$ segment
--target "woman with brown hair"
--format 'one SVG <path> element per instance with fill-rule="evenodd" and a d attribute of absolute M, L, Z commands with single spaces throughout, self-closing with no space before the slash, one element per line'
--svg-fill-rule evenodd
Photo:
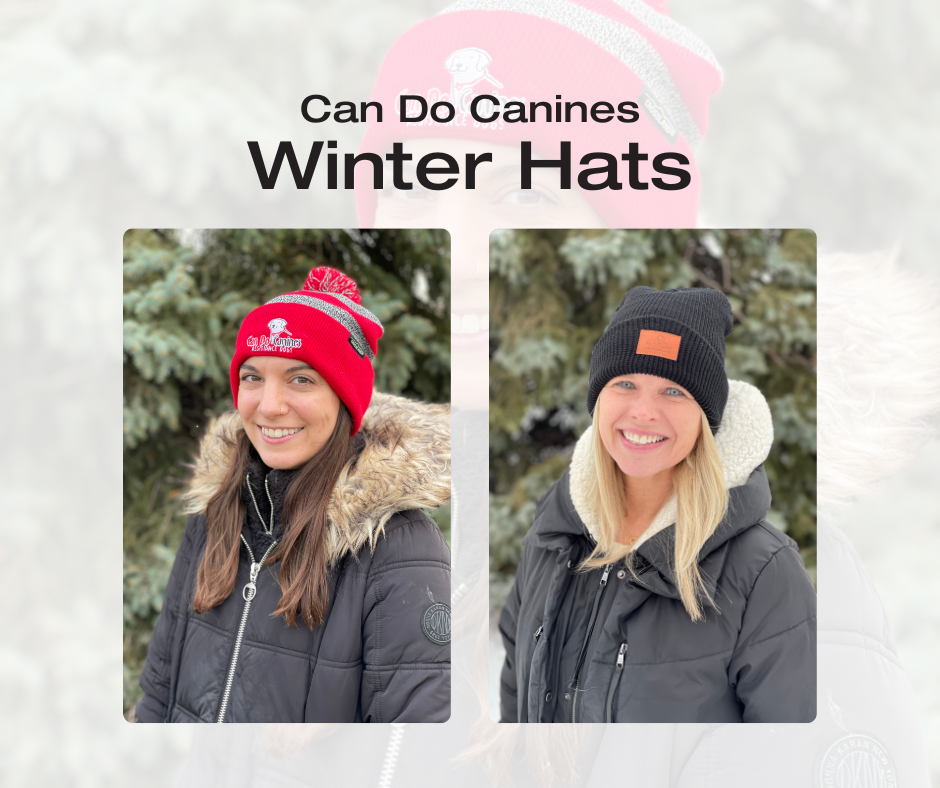
<path fill-rule="evenodd" d="M 279 296 L 249 313 L 241 327 L 229 373 L 236 410 L 212 422 L 203 441 L 187 500 L 190 517 L 174 566 L 140 681 L 145 694 L 136 707 L 140 722 L 435 722 L 450 717 L 450 553 L 437 525 L 421 510 L 438 506 L 450 497 L 449 409 L 372 392 L 372 364 L 383 329 L 378 319 L 361 305 L 356 283 L 333 268 L 313 269 L 303 290 Z"/>
<path fill-rule="evenodd" d="M 501 719 L 506 722 L 811 722 L 816 716 L 816 595 L 792 540 L 765 521 L 771 494 L 763 465 L 774 437 L 769 409 L 760 391 L 746 383 L 728 380 L 724 371 L 725 339 L 732 329 L 731 305 L 721 292 L 705 288 L 659 291 L 637 286 L 627 293 L 592 353 L 587 400 L 594 422 L 577 443 L 570 467 L 540 501 L 500 623 L 507 654 L 501 680 Z"/>

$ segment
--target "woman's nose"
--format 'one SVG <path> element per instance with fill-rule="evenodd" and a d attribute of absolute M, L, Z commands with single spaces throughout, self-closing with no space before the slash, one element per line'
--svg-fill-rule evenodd
<path fill-rule="evenodd" d="M 633 400 L 631 404 L 630 417 L 636 421 L 645 422 L 654 422 L 658 420 L 658 409 L 655 404 L 653 396 L 640 392 Z"/>
<path fill-rule="evenodd" d="M 274 383 L 267 382 L 265 385 L 259 410 L 265 418 L 273 419 L 280 415 L 284 415 L 284 401 L 280 386 Z"/>
<path fill-rule="evenodd" d="M 488 288 L 489 270 L 489 233 L 491 228 L 487 224 L 487 219 L 482 208 L 475 199 L 468 199 L 461 194 L 461 199 L 442 200 L 442 206 L 438 214 L 442 226 L 448 228 L 451 238 L 451 268 L 454 298 L 461 299 L 465 294 L 462 284 L 469 281 L 479 280 Z M 469 192 L 472 196 L 477 193 Z"/>

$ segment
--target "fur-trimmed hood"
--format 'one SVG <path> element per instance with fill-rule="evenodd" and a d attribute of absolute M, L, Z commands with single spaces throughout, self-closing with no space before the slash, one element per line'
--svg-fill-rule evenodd
<path fill-rule="evenodd" d="M 769 406 L 760 391 L 752 385 L 741 381 L 730 380 L 728 400 L 720 427 L 714 437 L 724 470 L 726 488 L 730 490 L 745 485 L 754 470 L 767 459 L 773 440 L 773 427 Z M 592 536 L 596 539 L 598 524 L 588 504 L 588 492 L 591 475 L 595 472 L 591 450 L 592 427 L 588 427 L 576 444 L 569 472 L 571 498 L 578 515 Z M 663 507 L 644 533 L 633 545 L 634 550 L 657 533 L 676 521 L 677 501 L 674 495 Z"/>
<path fill-rule="evenodd" d="M 348 553 L 357 553 L 367 541 L 372 547 L 392 514 L 405 510 L 434 508 L 446 502 L 451 496 L 450 406 L 418 402 L 392 395 L 375 392 L 359 431 L 366 444 L 355 462 L 343 468 L 328 506 L 330 559 L 332 563 Z M 213 420 L 202 438 L 192 480 L 185 496 L 187 514 L 203 513 L 212 497 L 222 484 L 232 461 L 237 437 L 243 428 L 240 416 L 233 410 Z"/>

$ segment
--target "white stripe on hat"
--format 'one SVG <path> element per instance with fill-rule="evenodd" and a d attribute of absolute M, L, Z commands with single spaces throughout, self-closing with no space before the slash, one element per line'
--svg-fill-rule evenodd
<path fill-rule="evenodd" d="M 279 296 L 269 301 L 265 305 L 284 303 L 291 303 L 304 305 L 320 311 L 344 326 L 364 351 L 371 363 L 375 356 L 361 328 L 354 318 L 345 310 L 331 303 L 325 302 L 321 298 L 293 293 Z M 333 293 L 325 293 L 325 295 L 337 295 Z"/>
<path fill-rule="evenodd" d="M 720 76 L 723 77 L 723 71 L 715 56 L 707 44 L 686 27 L 669 16 L 658 12 L 642 0 L 612 0 L 619 6 L 637 19 L 652 31 L 703 59 L 715 68 Z"/>
<path fill-rule="evenodd" d="M 678 91 L 668 69 L 653 46 L 638 32 L 609 18 L 565 0 L 458 0 L 440 12 L 441 14 L 474 10 L 516 12 L 554 22 L 582 35 L 618 59 L 640 78 L 645 88 L 666 110 L 694 151 L 701 143 L 702 135 Z"/>
<path fill-rule="evenodd" d="M 367 309 L 346 296 L 338 293 L 327 291 L 318 291 L 320 295 L 327 296 L 331 296 L 338 299 L 350 309 L 358 314 L 374 323 L 384 331 L 384 328 L 377 316 Z"/>

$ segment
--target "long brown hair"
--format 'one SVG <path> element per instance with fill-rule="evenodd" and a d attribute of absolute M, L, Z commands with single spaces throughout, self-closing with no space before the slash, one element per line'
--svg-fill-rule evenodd
<path fill-rule="evenodd" d="M 279 580 L 283 595 L 273 615 L 282 615 L 289 626 L 295 626 L 298 613 L 309 628 L 321 625 L 327 606 L 329 591 L 329 564 L 327 511 L 331 494 L 343 469 L 354 457 L 357 443 L 350 435 L 352 420 L 347 408 L 341 403 L 333 433 L 323 448 L 300 468 L 288 486 L 281 515 L 284 532 L 269 560 L 281 562 Z M 241 491 L 250 462 L 252 445 L 246 433 L 242 429 L 236 437 L 234 457 L 224 481 L 207 505 L 207 545 L 198 570 L 196 591 L 193 603 L 195 612 L 204 613 L 227 599 L 234 590 L 239 561 L 240 537 L 245 514 Z"/>

